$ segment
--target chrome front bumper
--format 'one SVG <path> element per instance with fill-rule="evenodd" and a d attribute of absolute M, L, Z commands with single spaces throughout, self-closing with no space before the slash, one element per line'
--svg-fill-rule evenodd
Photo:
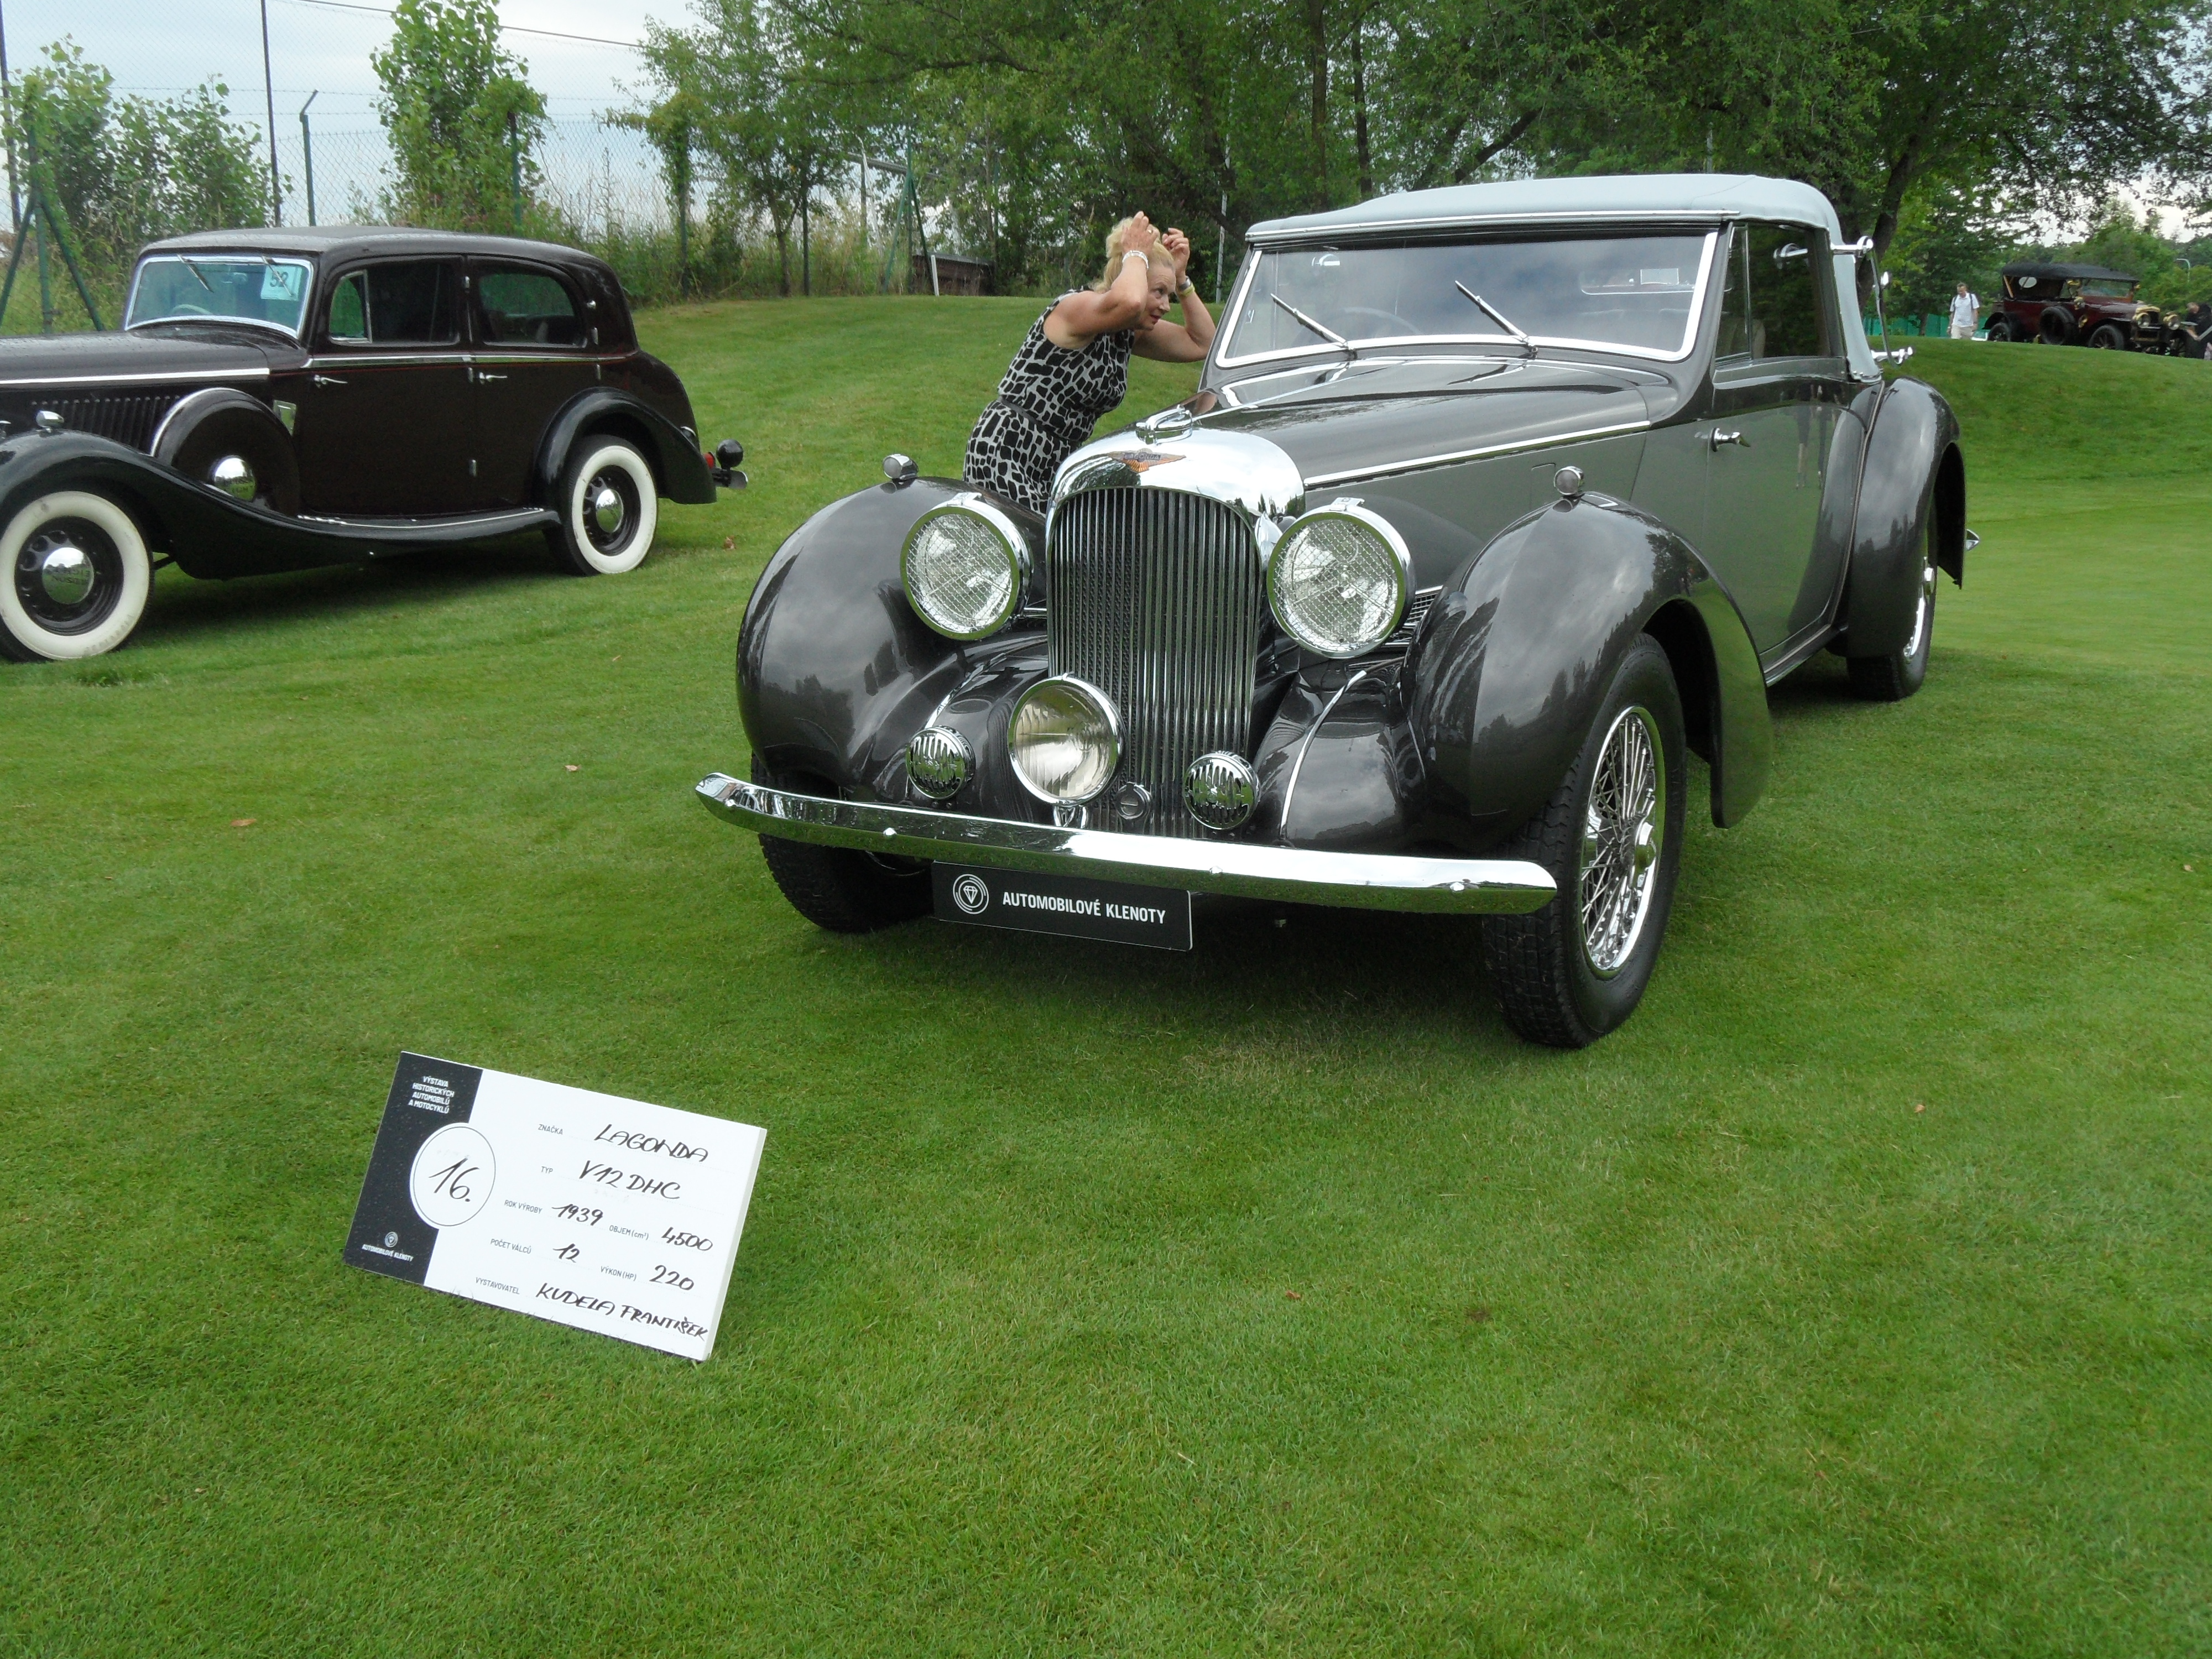
<path fill-rule="evenodd" d="M 1525 860 L 1338 853 L 1069 828 L 811 796 L 714 774 L 696 786 L 700 801 L 719 817 L 763 835 L 915 859 L 1070 875 L 1190 890 L 1328 906 L 1416 912 L 1494 914 L 1533 912 L 1555 896 L 1555 884 L 1543 866 Z"/>

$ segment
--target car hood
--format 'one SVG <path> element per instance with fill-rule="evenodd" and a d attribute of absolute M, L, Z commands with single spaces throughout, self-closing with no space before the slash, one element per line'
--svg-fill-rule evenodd
<path fill-rule="evenodd" d="M 1681 401 L 1674 383 L 1658 373 L 1614 365 L 1459 356 L 1448 359 L 1366 362 L 1307 368 L 1200 392 L 1193 407 L 1200 412 L 1190 429 L 1241 433 L 1263 438 L 1290 456 L 1308 487 L 1325 487 L 1455 459 L 1642 428 L 1665 417 Z"/>
<path fill-rule="evenodd" d="M 111 380 L 133 381 L 170 377 L 217 380 L 241 374 L 261 374 L 269 368 L 270 351 L 242 343 L 176 337 L 102 331 L 0 339 L 0 385 L 78 384 Z"/>

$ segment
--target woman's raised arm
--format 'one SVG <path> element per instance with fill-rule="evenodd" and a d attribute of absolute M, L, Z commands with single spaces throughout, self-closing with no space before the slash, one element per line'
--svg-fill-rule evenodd
<path fill-rule="evenodd" d="M 1127 329 L 1141 322 L 1149 282 L 1149 253 L 1157 235 L 1145 214 L 1133 216 L 1124 240 L 1124 249 L 1114 282 L 1103 291 L 1082 290 L 1066 296 L 1052 311 L 1043 323 L 1046 336 L 1055 346 L 1080 350 L 1098 336 Z"/>

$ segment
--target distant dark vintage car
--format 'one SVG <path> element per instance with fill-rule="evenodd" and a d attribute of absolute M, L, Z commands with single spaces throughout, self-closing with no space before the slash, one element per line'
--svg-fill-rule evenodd
<path fill-rule="evenodd" d="M 230 577 L 345 563 L 542 529 L 561 561 L 580 574 L 623 573 L 644 559 L 654 538 L 658 498 L 711 502 L 717 485 L 742 483 L 737 445 L 702 453 L 686 391 L 672 370 L 639 348 L 623 289 L 607 264 L 572 249 L 519 240 L 398 229 L 336 228 L 204 233 L 150 245 L 138 258 L 121 331 L 0 340 L 0 655 L 19 660 L 90 657 L 116 648 L 141 621 L 156 563 L 172 561 L 194 577 Z"/>
<path fill-rule="evenodd" d="M 1735 824 L 1763 792 L 1772 747 L 1765 688 L 1825 648 L 1848 658 L 1850 684 L 1875 700 L 1909 696 L 1926 674 L 1939 568 L 1959 579 L 1970 541 L 1956 422 L 1926 384 L 1886 380 L 1856 322 L 1854 257 L 1821 195 L 1786 181 L 1698 175 L 1522 182 L 1396 195 L 1340 211 L 1258 224 L 1195 398 L 1076 453 L 1059 471 L 1048 520 L 891 457 L 889 481 L 824 507 L 787 539 L 759 579 L 738 641 L 738 696 L 753 753 L 751 780 L 710 775 L 696 791 L 713 814 L 760 835 L 770 872 L 800 913 L 830 929 L 862 931 L 919 915 L 1187 948 L 1194 892 L 1380 909 L 1482 914 L 1489 975 L 1512 1027 L 1535 1042 L 1577 1047 L 1617 1026 L 1638 1003 L 1658 955 L 1681 860 L 1692 751 L 1707 761 L 1713 821 Z"/>
<path fill-rule="evenodd" d="M 1985 330 L 1989 339 L 2163 353 L 2178 348 L 2181 337 L 2172 320 L 2155 307 L 2136 300 L 2141 279 L 2127 273 L 2089 264 L 2023 262 L 2006 266 L 2002 274 L 2005 291 Z"/>

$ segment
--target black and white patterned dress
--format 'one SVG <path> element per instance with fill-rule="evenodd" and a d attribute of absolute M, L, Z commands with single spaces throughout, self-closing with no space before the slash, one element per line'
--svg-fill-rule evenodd
<path fill-rule="evenodd" d="M 1017 501 L 1042 515 L 1048 509 L 1053 479 L 1060 464 L 1088 439 L 1097 420 L 1120 404 L 1126 394 L 1133 330 L 1099 335 L 1079 350 L 1060 347 L 1046 337 L 1044 321 L 1060 301 L 1055 301 L 1031 327 L 968 441 L 964 471 L 969 482 Z"/>

